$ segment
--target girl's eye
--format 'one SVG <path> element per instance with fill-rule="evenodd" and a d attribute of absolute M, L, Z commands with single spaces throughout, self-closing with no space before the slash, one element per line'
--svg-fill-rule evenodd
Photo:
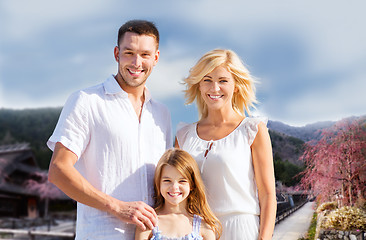
<path fill-rule="evenodd" d="M 221 80 L 220 82 L 223 83 L 227 83 L 229 81 L 225 80 Z"/>
<path fill-rule="evenodd" d="M 211 79 L 203 79 L 203 82 L 211 82 Z"/>
<path fill-rule="evenodd" d="M 164 179 L 163 182 L 170 182 L 170 180 L 166 179 Z"/>

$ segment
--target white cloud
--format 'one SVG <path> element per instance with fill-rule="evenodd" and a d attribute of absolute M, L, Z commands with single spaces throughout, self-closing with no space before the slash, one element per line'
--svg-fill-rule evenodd
<path fill-rule="evenodd" d="M 69 0 L 59 1 L 37 0 L 30 2 L 26 0 L 18 0 L 16 1 L 1 1 L 0 4 L 1 8 L 0 12 L 2 16 L 1 18 L 1 22 L 2 31 L 6 34 L 8 41 L 20 40 L 24 41 L 37 35 L 41 31 L 49 27 L 57 27 L 57 23 L 76 22 L 82 19 L 97 17 L 99 13 L 107 11 L 109 7 L 104 1 L 93 1 L 83 0 L 75 1 Z"/>
<path fill-rule="evenodd" d="M 2 83 L 0 80 L 0 108 L 6 107 L 5 106 L 4 101 L 3 97 L 4 99 L 4 95 L 3 90 L 1 83 Z"/>
<path fill-rule="evenodd" d="M 84 63 L 86 63 L 84 62 L 88 59 L 87 58 L 84 54 L 76 54 L 70 58 L 70 63 L 73 64 L 80 65 Z"/>
<path fill-rule="evenodd" d="M 34 108 L 53 107 L 57 107 L 62 106 L 65 102 L 67 98 L 69 93 L 65 94 L 59 94 L 56 96 L 52 98 L 48 98 L 47 100 L 42 99 L 42 100 L 37 96 L 23 94 L 22 92 L 11 92 L 7 94 L 3 98 L 1 92 L 1 88 L 0 90 L 0 107 L 6 108 L 17 109 Z"/>
<path fill-rule="evenodd" d="M 229 47 L 239 51 L 244 60 L 251 56 L 249 69 L 255 69 L 254 75 L 262 77 L 258 92 L 262 98 L 258 112 L 274 119 L 296 124 L 303 124 L 317 120 L 327 120 L 343 115 L 362 113 L 364 108 L 361 103 L 366 101 L 361 89 L 365 89 L 363 66 L 366 60 L 366 33 L 364 29 L 366 1 L 357 0 L 351 2 L 317 1 L 296 1 L 288 0 L 251 2 L 229 0 L 225 2 L 208 0 L 160 2 L 144 1 L 77 1 L 67 0 L 60 2 L 44 0 L 0 1 L 0 24 L 1 36 L 0 61 L 1 78 L 7 77 L 7 82 L 0 83 L 0 106 L 20 108 L 24 107 L 61 106 L 72 91 L 102 81 L 110 74 L 116 72 L 117 67 L 113 60 L 113 46 L 118 26 L 127 19 L 136 18 L 144 18 L 154 21 L 160 29 L 162 36 L 160 61 L 154 70 L 147 84 L 154 96 L 160 99 L 183 95 L 183 86 L 179 84 L 202 54 L 213 47 Z M 332 76 L 313 78 L 336 70 L 349 77 L 330 79 Z M 42 96 L 43 86 L 61 84 L 50 94 Z M 29 86 L 28 76 L 32 78 L 32 85 L 45 84 L 29 90 L 24 86 Z M 298 58 L 296 64 L 292 64 L 290 57 Z M 12 77 L 14 71 L 19 71 L 16 77 Z M 297 55 L 290 55 L 291 51 L 295 51 Z M 48 47 L 50 43 L 58 46 Z M 277 47 L 277 51 L 270 50 Z"/>
<path fill-rule="evenodd" d="M 332 85 L 322 88 L 314 87 L 311 92 L 306 92 L 288 102 L 288 104 L 284 106 L 286 116 L 284 117 L 290 121 L 297 122 L 296 125 L 322 120 L 324 121 L 329 120 L 338 120 L 353 115 L 358 116 L 366 114 L 365 108 L 366 96 L 365 92 L 366 86 L 366 72 L 355 76 L 348 76 L 342 79 L 338 85 Z"/>
<path fill-rule="evenodd" d="M 189 70 L 193 65 L 194 59 L 178 59 L 174 61 L 163 60 L 161 59 L 158 64 L 149 78 L 147 82 L 147 86 L 152 93 L 154 97 L 161 99 L 172 97 L 179 96 L 183 97 L 184 93 L 182 92 L 184 89 L 184 85 L 180 84 L 187 75 Z"/>

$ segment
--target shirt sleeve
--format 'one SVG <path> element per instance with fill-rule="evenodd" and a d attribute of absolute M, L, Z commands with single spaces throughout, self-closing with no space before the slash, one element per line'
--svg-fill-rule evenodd
<path fill-rule="evenodd" d="M 64 106 L 60 116 L 57 124 L 53 133 L 47 142 L 47 146 L 53 151 L 57 142 L 61 143 L 67 148 L 76 154 L 79 160 L 81 155 L 88 143 L 90 131 L 89 132 L 88 121 L 89 123 L 88 115 L 86 109 L 85 102 L 87 102 L 84 97 L 82 92 L 76 92 L 69 97 Z"/>
<path fill-rule="evenodd" d="M 251 146 L 254 141 L 255 138 L 258 132 L 258 125 L 261 121 L 262 122 L 267 126 L 268 118 L 264 117 L 254 117 L 256 118 L 251 118 L 247 125 L 248 141 L 249 145 Z"/>
<path fill-rule="evenodd" d="M 167 122 L 167 126 L 166 143 L 166 149 L 169 149 L 173 147 L 173 135 L 172 130 L 171 115 L 168 109 L 167 111 L 167 118 L 168 118 Z"/>
<path fill-rule="evenodd" d="M 179 144 L 180 148 L 182 148 L 187 136 L 190 125 L 190 124 L 183 122 L 179 122 L 177 126 L 176 136 L 178 144 Z"/>

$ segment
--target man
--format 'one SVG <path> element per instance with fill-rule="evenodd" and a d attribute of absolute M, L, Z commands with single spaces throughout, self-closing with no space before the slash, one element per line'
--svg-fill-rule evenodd
<path fill-rule="evenodd" d="M 141 229 L 152 228 L 157 224 L 157 217 L 155 211 L 151 208 L 153 191 L 153 180 L 155 165 L 166 149 L 171 147 L 172 143 L 170 114 L 166 107 L 152 100 L 145 84 L 153 68 L 157 64 L 159 57 L 159 33 L 153 23 L 141 20 L 133 20 L 126 23 L 119 29 L 117 45 L 114 49 L 114 55 L 118 65 L 118 74 L 110 76 L 104 83 L 76 92 L 70 96 L 63 109 L 54 132 L 46 144 L 54 151 L 49 168 L 49 181 L 57 186 L 70 197 L 78 202 L 77 211 L 77 220 L 76 239 L 134 239 L 135 225 Z"/>

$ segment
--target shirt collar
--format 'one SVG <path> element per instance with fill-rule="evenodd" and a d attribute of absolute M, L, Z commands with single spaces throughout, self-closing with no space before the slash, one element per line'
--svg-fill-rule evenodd
<path fill-rule="evenodd" d="M 119 94 L 119 93 L 124 97 L 128 97 L 128 94 L 122 89 L 113 75 L 107 78 L 107 79 L 103 84 L 105 91 L 106 94 L 109 95 Z M 151 96 L 150 92 L 145 85 L 144 92 L 145 98 L 145 102 L 147 102 L 151 100 Z"/>

